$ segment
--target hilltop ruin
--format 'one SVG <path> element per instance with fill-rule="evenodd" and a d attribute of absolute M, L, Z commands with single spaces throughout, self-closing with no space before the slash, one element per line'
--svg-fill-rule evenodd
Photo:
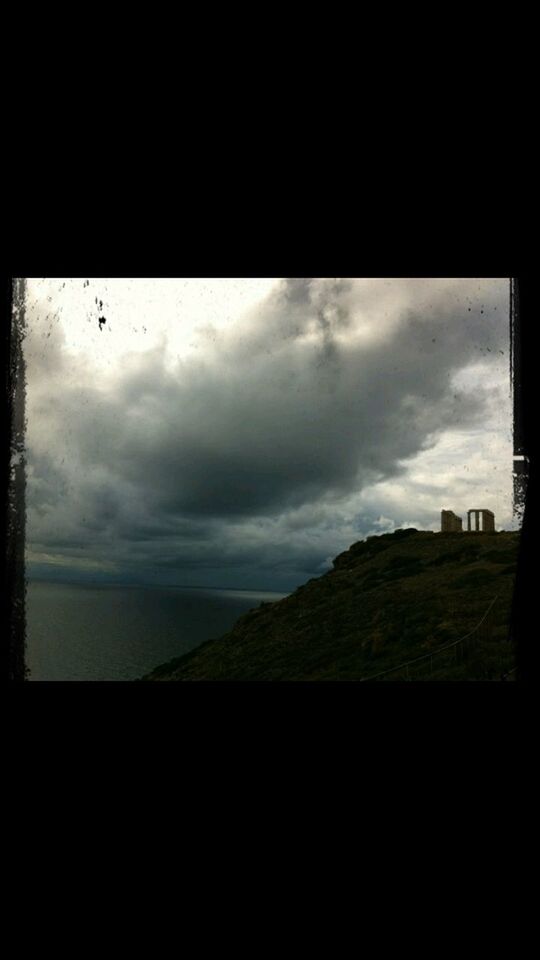
<path fill-rule="evenodd" d="M 471 509 L 467 511 L 467 532 L 495 532 L 495 521 L 493 512 L 486 509 Z M 458 516 L 451 510 L 441 510 L 441 532 L 463 532 L 463 523 L 462 518 Z M 474 531 L 471 522 L 471 515 L 474 514 Z"/>

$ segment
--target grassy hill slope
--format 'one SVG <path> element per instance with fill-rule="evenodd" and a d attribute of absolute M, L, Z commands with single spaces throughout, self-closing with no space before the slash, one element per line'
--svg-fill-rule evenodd
<path fill-rule="evenodd" d="M 519 542 L 518 533 L 464 533 L 448 534 L 402 530 L 357 543 L 334 560 L 334 568 L 323 576 L 311 580 L 281 601 L 262 604 L 239 619 L 230 632 L 153 671 L 144 680 L 361 680 L 419 656 L 439 652 L 444 645 L 465 635 L 479 623 L 494 597 L 498 597 L 482 630 L 474 635 L 474 646 L 429 658 L 408 671 L 412 680 L 499 679 L 502 673 L 514 668 L 514 652 L 508 636 L 511 603 Z M 404 673 L 393 673 L 381 679 L 404 680 Z"/>

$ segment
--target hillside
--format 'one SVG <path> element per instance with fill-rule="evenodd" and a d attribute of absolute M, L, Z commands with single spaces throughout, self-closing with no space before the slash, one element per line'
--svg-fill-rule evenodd
<path fill-rule="evenodd" d="M 514 652 L 508 637 L 511 603 L 519 540 L 519 533 L 422 533 L 411 528 L 357 542 L 334 560 L 332 571 L 310 581 L 279 602 L 262 604 L 239 619 L 228 634 L 209 641 L 188 654 L 155 669 L 144 680 L 361 680 L 427 654 L 426 658 L 408 669 L 409 680 L 499 680 L 502 674 L 514 668 Z M 493 599 L 497 598 L 481 628 L 474 633 L 470 641 L 441 654 L 442 647 L 468 634 L 482 619 Z M 387 674 L 381 679 L 404 680 L 406 671 Z"/>

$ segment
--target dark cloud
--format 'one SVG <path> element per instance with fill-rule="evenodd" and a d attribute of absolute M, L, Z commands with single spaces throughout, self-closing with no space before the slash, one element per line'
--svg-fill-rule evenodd
<path fill-rule="evenodd" d="M 380 325 L 391 323 L 385 335 L 370 321 L 374 292 L 349 280 L 296 279 L 282 282 L 261 308 L 211 341 L 201 356 L 189 355 L 171 369 L 164 347 L 131 357 L 105 388 L 87 375 L 80 359 L 70 366 L 59 329 L 53 330 L 45 348 L 38 337 L 30 352 L 29 375 L 33 380 L 35 425 L 29 429 L 31 536 L 36 551 L 61 550 L 64 557 L 107 556 L 123 569 L 242 570 L 249 575 L 251 564 L 270 572 L 284 562 L 283 551 L 287 551 L 289 570 L 315 571 L 321 564 L 321 549 L 334 547 L 331 504 L 377 481 L 401 475 L 403 461 L 419 452 L 436 433 L 467 424 L 479 426 L 492 398 L 479 382 L 476 393 L 457 391 L 451 376 L 474 360 L 506 348 L 508 333 L 503 284 L 482 285 L 478 295 L 469 283 L 458 289 L 443 284 L 415 309 L 413 296 L 389 303 L 387 317 L 381 308 Z M 320 534 L 314 541 L 286 539 L 287 516 L 293 531 L 295 510 L 298 530 L 318 528 Z M 331 505 L 325 517 L 298 522 L 298 510 Z M 366 336 L 349 336 L 365 313 Z M 48 450 L 39 442 L 37 420 L 47 432 Z"/>

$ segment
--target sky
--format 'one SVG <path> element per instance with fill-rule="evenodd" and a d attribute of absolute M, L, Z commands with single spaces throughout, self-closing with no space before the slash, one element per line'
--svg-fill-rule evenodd
<path fill-rule="evenodd" d="M 512 433 L 509 364 L 509 280 L 484 278 L 100 279 L 35 279 L 26 283 L 26 419 L 27 504 L 26 567 L 29 578 L 262 589 L 288 591 L 331 568 L 331 559 L 358 540 L 404 527 L 438 531 L 441 509 L 451 509 L 465 519 L 468 508 L 492 509 L 497 529 L 517 529 L 512 513 Z"/>

